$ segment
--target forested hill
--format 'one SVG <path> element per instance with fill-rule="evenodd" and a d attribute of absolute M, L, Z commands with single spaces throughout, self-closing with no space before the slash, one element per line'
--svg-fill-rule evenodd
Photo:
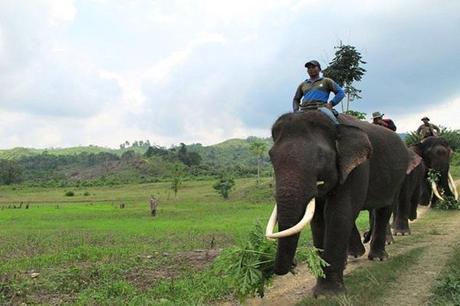
<path fill-rule="evenodd" d="M 16 148 L 8 150 L 0 150 L 0 184 L 22 183 L 44 185 L 70 185 L 74 184 L 105 185 L 133 182 L 147 182 L 163 180 L 179 175 L 185 179 L 193 177 L 206 177 L 219 175 L 225 172 L 237 176 L 251 176 L 257 174 L 257 161 L 259 155 L 261 162 L 261 170 L 267 173 L 271 171 L 267 153 L 272 144 L 270 138 L 249 137 L 245 139 L 230 139 L 216 145 L 206 146 L 199 144 L 186 145 L 182 144 L 168 148 L 153 145 L 148 141 L 125 142 L 117 149 L 106 148 L 97 146 L 84 146 L 68 148 L 35 149 L 31 148 Z M 263 150 L 259 154 L 250 148 L 259 145 Z"/>

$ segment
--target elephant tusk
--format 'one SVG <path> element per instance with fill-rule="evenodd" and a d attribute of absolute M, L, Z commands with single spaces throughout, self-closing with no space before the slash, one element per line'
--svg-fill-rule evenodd
<path fill-rule="evenodd" d="M 457 199 L 458 201 L 458 193 L 456 185 L 449 171 L 448 176 L 448 178 L 449 186 L 454 195 L 456 201 Z"/>
<path fill-rule="evenodd" d="M 316 185 L 319 186 L 324 184 L 326 182 L 322 181 L 317 181 Z"/>
<path fill-rule="evenodd" d="M 266 228 L 266 237 L 269 239 L 274 240 L 274 239 L 287 237 L 298 233 L 310 222 L 313 217 L 315 209 L 315 198 L 313 198 L 307 206 L 307 208 L 303 217 L 296 225 L 290 228 L 277 233 L 273 233 L 274 228 L 276 224 L 277 218 L 277 205 L 275 204 L 274 208 Z"/>
<path fill-rule="evenodd" d="M 445 200 L 444 199 L 439 193 L 435 182 L 434 183 L 433 181 L 431 186 L 434 193 L 437 198 L 441 200 Z"/>

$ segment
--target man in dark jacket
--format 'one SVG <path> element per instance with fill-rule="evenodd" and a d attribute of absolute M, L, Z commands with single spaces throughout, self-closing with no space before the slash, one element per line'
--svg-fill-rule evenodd
<path fill-rule="evenodd" d="M 393 131 L 397 131 L 395 130 L 397 129 L 394 123 L 391 119 L 383 119 L 383 115 L 385 115 L 379 112 L 375 112 L 372 114 L 373 118 L 373 124 L 380 125 Z"/>

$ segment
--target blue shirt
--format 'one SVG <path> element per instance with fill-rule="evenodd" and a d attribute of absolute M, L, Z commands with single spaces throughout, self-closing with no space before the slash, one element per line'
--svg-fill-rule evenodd
<path fill-rule="evenodd" d="M 334 98 L 330 101 L 333 106 L 335 106 L 346 96 L 343 90 L 334 80 L 327 78 L 321 77 L 315 80 L 308 79 L 303 82 L 299 85 L 293 100 L 293 104 L 294 110 L 298 110 L 299 105 L 303 105 L 312 102 L 318 102 L 327 103 L 329 98 L 330 92 L 332 92 L 335 94 Z"/>

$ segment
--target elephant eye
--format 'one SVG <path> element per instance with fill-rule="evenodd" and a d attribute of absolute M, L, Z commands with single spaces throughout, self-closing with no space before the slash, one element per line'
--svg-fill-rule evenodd
<path fill-rule="evenodd" d="M 272 157 L 272 153 L 273 155 L 272 150 L 271 148 L 268 152 L 268 154 L 271 158 Z"/>

